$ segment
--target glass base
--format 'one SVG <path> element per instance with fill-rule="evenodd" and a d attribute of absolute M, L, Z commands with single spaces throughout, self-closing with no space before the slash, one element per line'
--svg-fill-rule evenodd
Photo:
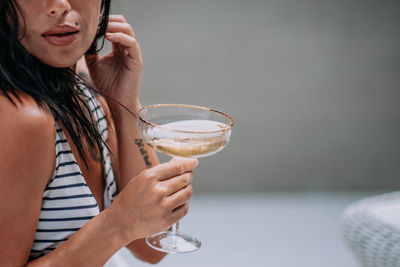
<path fill-rule="evenodd" d="M 176 234 L 171 231 L 164 231 L 146 238 L 146 243 L 151 247 L 155 249 L 160 251 L 174 254 L 183 253 L 188 253 L 193 252 L 197 250 L 201 247 L 201 242 L 197 239 L 190 235 L 185 233 Z"/>

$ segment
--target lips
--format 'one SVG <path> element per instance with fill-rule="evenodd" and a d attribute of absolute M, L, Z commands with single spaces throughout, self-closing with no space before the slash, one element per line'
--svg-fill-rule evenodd
<path fill-rule="evenodd" d="M 46 32 L 42 33 L 42 38 L 43 36 L 45 40 L 52 45 L 57 46 L 65 46 L 70 44 L 78 37 L 79 31 L 77 28 L 67 25 L 60 25 L 62 26 L 57 26 L 52 28 Z"/>

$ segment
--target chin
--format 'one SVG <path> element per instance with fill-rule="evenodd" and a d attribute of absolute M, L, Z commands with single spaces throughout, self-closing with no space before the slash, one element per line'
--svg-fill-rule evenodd
<path fill-rule="evenodd" d="M 39 60 L 43 62 L 43 63 L 56 68 L 64 68 L 73 67 L 77 62 L 83 55 L 84 54 L 79 54 L 75 55 L 61 56 L 49 57 L 43 58 L 39 58 Z"/>

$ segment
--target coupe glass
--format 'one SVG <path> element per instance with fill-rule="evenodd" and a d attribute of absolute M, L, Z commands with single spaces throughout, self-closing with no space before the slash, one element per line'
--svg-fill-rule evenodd
<path fill-rule="evenodd" d="M 199 158 L 212 155 L 222 150 L 227 144 L 230 138 L 233 121 L 229 115 L 211 108 L 190 105 L 176 104 L 159 104 L 144 107 L 138 111 L 138 129 L 144 141 L 157 151 L 177 158 L 182 157 L 194 157 Z M 179 231 L 179 221 L 172 227 L 172 231 L 166 231 L 147 237 L 146 240 L 148 245 L 157 250 L 170 253 L 185 253 L 192 252 L 200 248 L 201 242 L 193 236 Z"/>

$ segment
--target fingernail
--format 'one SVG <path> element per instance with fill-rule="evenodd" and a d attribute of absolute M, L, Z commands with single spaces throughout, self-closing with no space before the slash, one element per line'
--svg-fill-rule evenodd
<path fill-rule="evenodd" d="M 198 159 L 196 158 L 194 159 L 195 163 L 195 165 L 196 167 L 199 163 Z"/>

